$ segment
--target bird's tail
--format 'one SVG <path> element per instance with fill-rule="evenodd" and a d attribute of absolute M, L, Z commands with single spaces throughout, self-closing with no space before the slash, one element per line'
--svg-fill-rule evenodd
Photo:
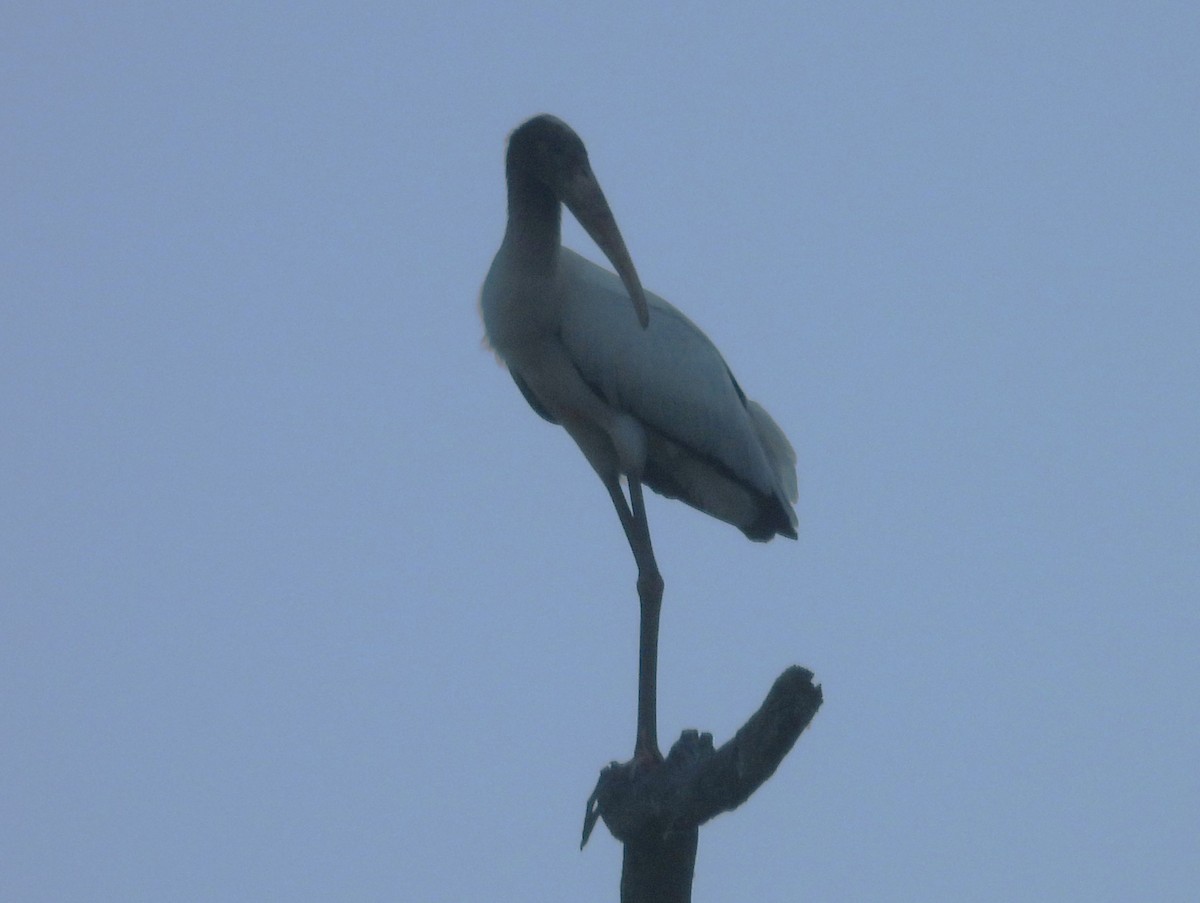
<path fill-rule="evenodd" d="M 787 437 L 764 408 L 756 402 L 748 400 L 747 407 L 754 425 L 778 482 L 787 499 L 794 504 L 798 501 L 798 488 L 796 470 L 796 454 Z"/>

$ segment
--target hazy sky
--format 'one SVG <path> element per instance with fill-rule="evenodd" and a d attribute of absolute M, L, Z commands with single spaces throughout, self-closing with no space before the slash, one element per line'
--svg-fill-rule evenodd
<path fill-rule="evenodd" d="M 661 639 L 660 732 L 665 745 L 691 726 L 727 739 L 792 662 L 815 670 L 827 703 L 777 774 L 745 807 L 702 830 L 695 896 L 698 901 L 1192 900 L 1200 883 L 1200 68 L 1200 9 L 1194 3 L 810 4 L 533 4 L 8 4 L 0 15 L 0 838 L 0 900 L 615 901 L 621 849 L 604 830 L 578 852 L 584 804 L 601 766 L 633 750 L 637 622 L 633 561 L 603 488 L 566 434 L 536 417 L 483 344 L 477 292 L 504 229 L 504 138 L 530 114 L 553 111 L 582 134 L 644 283 L 685 310 L 718 344 L 742 385 L 788 432 L 800 456 L 800 539 L 761 545 L 683 505 L 652 497 L 648 513 L 667 587 Z M 599 254 L 572 221 L 564 239 L 590 257 Z"/>

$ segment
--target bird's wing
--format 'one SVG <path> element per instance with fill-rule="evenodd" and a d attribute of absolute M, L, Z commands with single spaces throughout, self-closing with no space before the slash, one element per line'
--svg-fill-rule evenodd
<path fill-rule="evenodd" d="M 639 326 L 622 283 L 617 276 L 564 247 L 560 253 L 560 274 L 568 285 L 561 323 L 563 343 L 580 374 L 610 405 L 635 417 L 645 426 L 722 469 L 743 485 L 767 496 L 791 495 L 764 443 L 748 402 L 717 349 L 698 327 L 665 300 L 647 291 L 651 321 L 645 331 Z M 777 426 L 774 432 L 787 444 Z M 794 456 L 791 462 L 794 483 Z"/>

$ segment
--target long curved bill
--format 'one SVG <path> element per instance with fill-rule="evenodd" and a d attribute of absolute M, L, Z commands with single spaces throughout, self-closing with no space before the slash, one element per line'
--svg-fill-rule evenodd
<path fill-rule="evenodd" d="M 568 177 L 560 192 L 561 199 L 612 264 L 627 290 L 641 326 L 644 330 L 649 324 L 648 308 L 643 288 L 607 201 L 591 168 L 586 164 Z"/>

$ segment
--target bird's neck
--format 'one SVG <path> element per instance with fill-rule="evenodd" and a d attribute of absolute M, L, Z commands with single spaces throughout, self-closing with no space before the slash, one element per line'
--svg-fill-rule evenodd
<path fill-rule="evenodd" d="M 555 265 L 561 241 L 561 205 L 554 193 L 542 183 L 510 168 L 508 175 L 508 218 L 504 240 L 511 252 L 523 261 L 529 269 L 549 272 Z"/>

